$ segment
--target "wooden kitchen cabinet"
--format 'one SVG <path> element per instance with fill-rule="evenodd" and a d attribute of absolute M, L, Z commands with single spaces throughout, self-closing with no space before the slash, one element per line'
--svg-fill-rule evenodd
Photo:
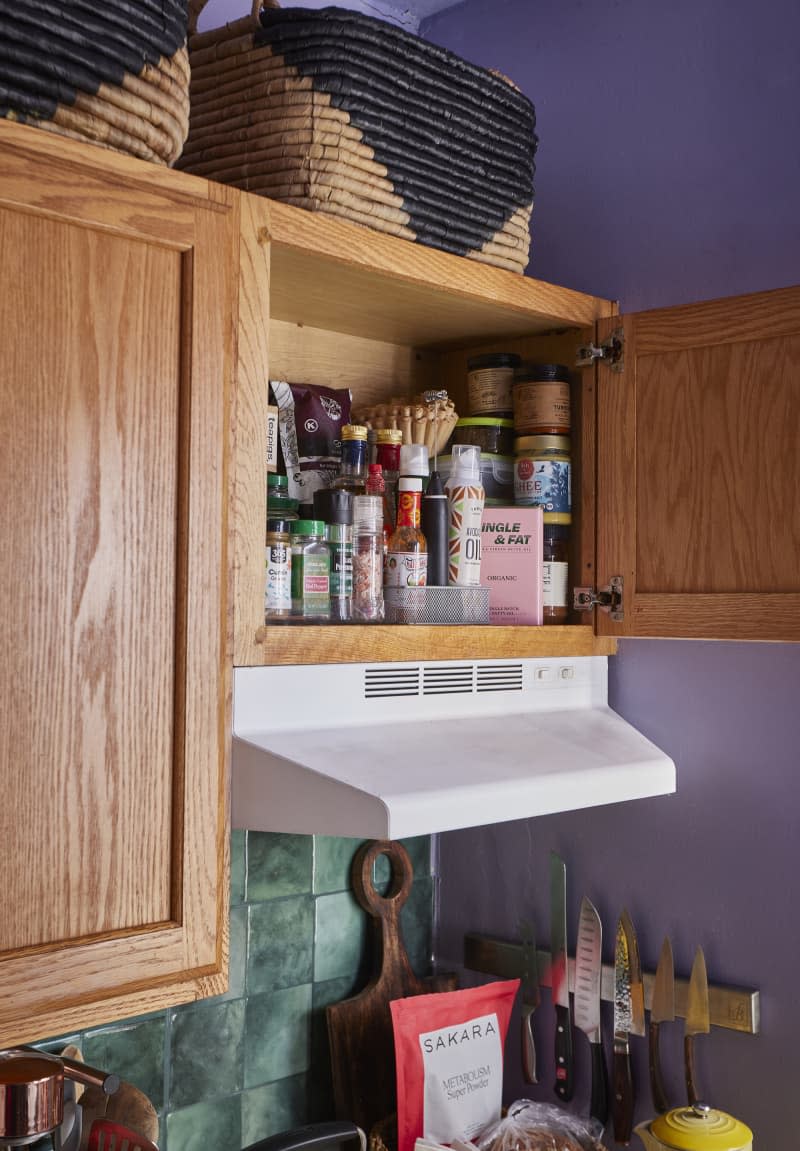
<path fill-rule="evenodd" d="M 227 973 L 228 827 L 227 781 L 230 675 L 227 530 L 229 405 L 234 352 L 238 201 L 228 190 L 0 120 L 0 340 L 0 399 L 2 506 L 0 513 L 0 600 L 5 648 L 0 679 L 0 837 L 3 843 L 3 881 L 0 888 L 0 1046 L 66 1032 L 225 990 Z"/>
<path fill-rule="evenodd" d="M 800 344 L 800 289 L 620 317 L 613 303 L 377 234 L 347 223 L 248 195 L 243 196 L 236 466 L 235 663 L 240 664 L 538 657 L 610 653 L 620 636 L 674 636 L 740 639 L 800 639 L 800 523 L 797 500 L 800 462 L 795 446 L 799 399 L 795 365 Z M 460 412 L 466 412 L 466 360 L 478 351 L 513 350 L 527 358 L 574 363 L 580 345 L 611 343 L 620 332 L 622 359 L 603 359 L 581 371 L 573 393 L 573 511 L 571 583 L 602 593 L 622 580 L 621 612 L 594 607 L 560 628 L 263 625 L 264 414 L 270 377 L 346 387 L 364 404 L 434 386 L 447 388 Z"/>

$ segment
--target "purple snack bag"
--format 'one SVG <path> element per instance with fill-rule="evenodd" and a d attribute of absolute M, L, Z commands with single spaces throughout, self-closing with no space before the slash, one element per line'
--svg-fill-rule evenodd
<path fill-rule="evenodd" d="M 281 445 L 288 479 L 289 495 L 304 504 L 312 504 L 315 490 L 330 487 L 339 468 L 341 448 L 341 428 L 350 421 L 351 394 L 348 388 L 338 389 L 320 385 L 291 383 L 284 381 L 271 381 L 270 386 L 279 410 L 279 425 Z"/>

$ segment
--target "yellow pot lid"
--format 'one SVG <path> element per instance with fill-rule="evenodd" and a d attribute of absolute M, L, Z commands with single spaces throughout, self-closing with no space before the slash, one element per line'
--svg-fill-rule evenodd
<path fill-rule="evenodd" d="M 753 1132 L 743 1123 L 727 1113 L 713 1109 L 699 1102 L 693 1106 L 675 1109 L 653 1120 L 650 1127 L 651 1134 L 664 1145 L 684 1151 L 751 1151 Z"/>

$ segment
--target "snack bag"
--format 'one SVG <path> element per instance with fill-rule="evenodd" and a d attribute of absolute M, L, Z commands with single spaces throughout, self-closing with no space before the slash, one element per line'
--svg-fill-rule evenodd
<path fill-rule="evenodd" d="M 603 1127 L 596 1119 L 584 1118 L 566 1111 L 560 1106 L 521 1099 L 508 1106 L 507 1116 L 494 1122 L 482 1132 L 476 1140 L 479 1151 L 605 1151 L 602 1142 Z"/>
<path fill-rule="evenodd" d="M 455 1138 L 469 1140 L 501 1115 L 503 1081 L 503 1050 L 513 1002 L 520 983 L 519 979 L 489 983 L 481 987 L 415 996 L 390 1002 L 395 1043 L 398 1113 L 398 1151 L 412 1151 L 417 1136 L 449 1144 Z"/>
<path fill-rule="evenodd" d="M 300 504 L 311 505 L 315 490 L 330 487 L 339 468 L 341 448 L 341 429 L 350 420 L 351 396 L 349 389 L 337 389 L 319 385 L 274 380 L 269 384 L 278 408 L 280 441 L 286 470 L 290 497 L 299 500 Z"/>

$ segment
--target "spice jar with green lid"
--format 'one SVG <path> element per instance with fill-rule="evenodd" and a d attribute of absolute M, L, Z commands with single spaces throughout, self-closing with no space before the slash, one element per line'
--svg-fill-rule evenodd
<path fill-rule="evenodd" d="M 291 577 L 292 599 L 292 617 L 310 620 L 330 620 L 330 564 L 329 551 L 325 541 L 325 524 L 319 520 L 304 519 L 291 522 L 291 540 L 292 562 Z"/>
<path fill-rule="evenodd" d="M 280 518 L 286 520 L 294 520 L 298 518 L 299 500 L 290 497 L 287 476 L 282 474 L 268 474 L 267 479 L 267 512 L 268 518 Z"/>

